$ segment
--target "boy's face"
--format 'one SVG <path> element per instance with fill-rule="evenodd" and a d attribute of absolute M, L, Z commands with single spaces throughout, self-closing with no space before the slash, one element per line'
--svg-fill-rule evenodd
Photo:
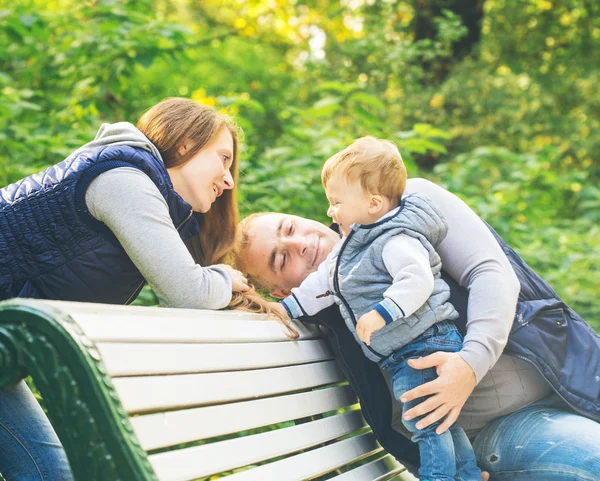
<path fill-rule="evenodd" d="M 341 173 L 335 173 L 329 180 L 325 188 L 327 197 L 330 204 L 327 214 L 334 222 L 338 224 L 343 235 L 347 236 L 350 231 L 350 226 L 355 223 L 362 224 L 369 224 L 377 220 L 374 216 L 371 202 L 372 196 L 363 190 L 358 182 L 348 184 Z"/>

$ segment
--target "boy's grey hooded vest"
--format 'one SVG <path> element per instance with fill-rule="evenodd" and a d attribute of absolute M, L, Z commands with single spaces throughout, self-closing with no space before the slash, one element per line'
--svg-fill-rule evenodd
<path fill-rule="evenodd" d="M 441 277 L 441 260 L 434 248 L 446 237 L 447 227 L 445 220 L 428 197 L 421 194 L 414 194 L 404 198 L 397 212 L 373 224 L 365 225 L 355 224 L 345 240 L 331 258 L 330 277 L 330 285 L 334 288 L 335 300 L 338 305 L 348 327 L 368 358 L 376 362 L 381 361 L 395 351 L 415 339 L 436 323 L 457 318 L 458 314 L 452 305 L 448 302 L 450 295 L 449 287 Z M 393 279 L 385 267 L 382 255 L 384 246 L 390 238 L 401 234 L 408 235 L 419 240 L 429 253 L 430 265 L 435 279 L 433 292 L 427 302 L 412 315 L 395 320 L 372 335 L 370 346 L 365 345 L 356 335 L 356 323 L 361 316 L 370 311 L 384 299 L 384 293 L 392 283 Z M 402 252 L 396 254 L 401 257 Z"/>

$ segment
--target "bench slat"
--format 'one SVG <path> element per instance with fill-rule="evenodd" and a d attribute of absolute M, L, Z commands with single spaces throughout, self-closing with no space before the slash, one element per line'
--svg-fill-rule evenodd
<path fill-rule="evenodd" d="M 373 481 L 420 481 L 406 470 L 390 478 L 386 476 L 383 476 Z"/>
<path fill-rule="evenodd" d="M 195 373 L 254 369 L 299 364 L 328 360 L 334 358 L 324 340 L 311 340 L 309 341 L 266 343 L 234 344 L 171 344 L 105 343 L 97 345 L 107 370 L 112 377 L 142 375 Z"/>
<path fill-rule="evenodd" d="M 386 456 L 346 472 L 330 479 L 333 481 L 369 481 L 388 480 L 394 475 L 393 473 L 399 474 L 406 470 L 390 455 L 386 455 Z"/>
<path fill-rule="evenodd" d="M 357 402 L 356 397 L 349 386 L 335 386 L 335 387 L 308 392 L 250 401 L 171 412 L 137 416 L 130 419 L 137 436 L 145 451 L 223 435 L 306 417 L 350 406 Z"/>
<path fill-rule="evenodd" d="M 236 473 L 226 478 L 229 481 L 303 481 L 326 473 L 359 459 L 383 450 L 377 443 L 371 432 L 303 453 L 278 461 L 251 469 Z"/>
<path fill-rule="evenodd" d="M 78 323 L 88 338 L 96 342 L 117 342 L 216 343 L 239 342 L 243 343 L 256 342 L 290 341 L 282 325 L 261 315 L 231 311 L 215 311 L 184 309 L 160 309 L 148 307 L 137 307 L 109 306 L 94 304 L 53 302 L 49 303 L 64 310 Z M 300 339 L 316 339 L 321 337 L 319 329 L 314 326 L 294 323 L 300 334 Z"/>
<path fill-rule="evenodd" d="M 113 383 L 125 409 L 129 414 L 197 406 L 211 404 L 218 404 L 291 392 L 343 381 L 344 377 L 335 360 L 295 366 L 291 366 L 269 369 L 216 373 L 174 375 L 166 376 L 129 377 L 113 379 Z"/>
<path fill-rule="evenodd" d="M 50 305 L 70 315 L 75 317 L 79 315 L 100 315 L 107 316 L 124 315 L 128 317 L 132 316 L 137 317 L 141 316 L 148 319 L 168 317 L 186 318 L 195 320 L 199 318 L 217 320 L 225 316 L 242 320 L 246 320 L 267 319 L 265 315 L 236 310 L 216 310 L 194 309 L 170 308 L 160 308 L 145 306 L 123 305 L 81 302 L 49 300 L 37 301 L 36 302 Z"/>
<path fill-rule="evenodd" d="M 360 411 L 352 411 L 300 425 L 200 446 L 148 456 L 160 481 L 186 481 L 233 469 L 309 448 L 351 433 L 365 426 Z"/>

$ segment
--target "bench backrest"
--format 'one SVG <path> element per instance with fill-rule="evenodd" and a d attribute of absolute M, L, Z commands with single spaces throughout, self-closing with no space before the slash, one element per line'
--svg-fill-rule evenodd
<path fill-rule="evenodd" d="M 51 419 L 67 451 L 77 481 L 188 481 L 226 476 L 228 481 L 257 480 L 289 481 L 311 479 L 345 481 L 400 480 L 404 469 L 377 444 L 361 415 L 357 401 L 318 329 L 296 324 L 301 338 L 294 342 L 286 337 L 281 324 L 257 315 L 231 311 L 205 311 L 100 305 L 94 304 L 23 300 L 0 302 L 0 386 L 19 379 L 30 372 L 46 403 Z"/>

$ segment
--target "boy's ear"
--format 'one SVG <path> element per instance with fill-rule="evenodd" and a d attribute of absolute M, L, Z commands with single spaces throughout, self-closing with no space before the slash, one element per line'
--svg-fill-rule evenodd
<path fill-rule="evenodd" d="M 287 297 L 291 294 L 291 291 L 286 289 L 281 288 L 277 288 L 275 289 L 271 289 L 270 291 L 270 295 L 274 297 L 279 299 L 283 299 Z"/>
<path fill-rule="evenodd" d="M 369 213 L 371 214 L 375 214 L 379 212 L 383 207 L 383 196 L 379 194 L 373 194 L 370 201 L 369 208 Z"/>

